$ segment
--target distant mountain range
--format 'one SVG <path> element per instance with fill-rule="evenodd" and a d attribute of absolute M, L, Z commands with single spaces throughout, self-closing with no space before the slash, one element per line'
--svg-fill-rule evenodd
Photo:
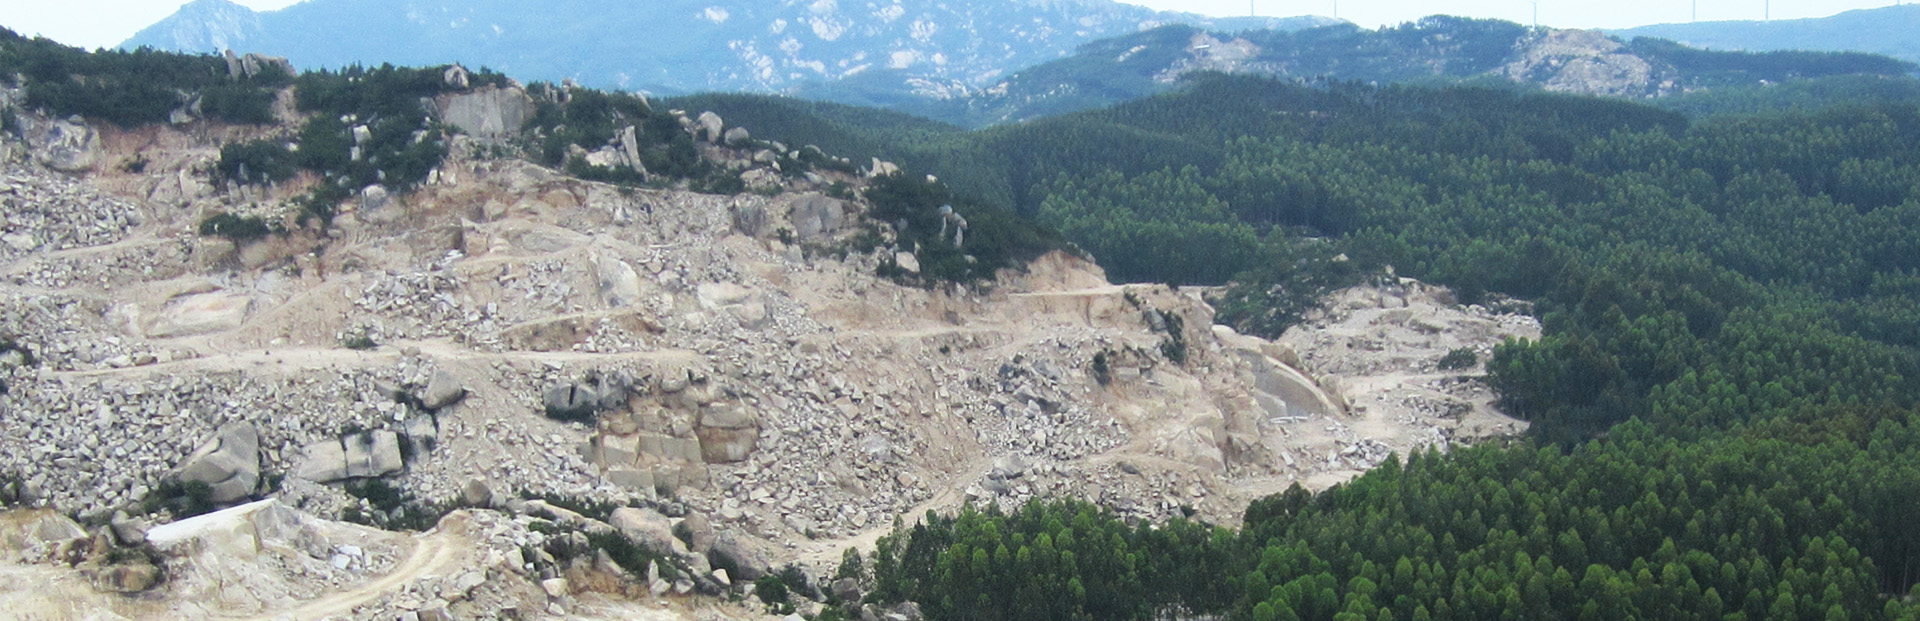
<path fill-rule="evenodd" d="M 1626 43 L 1598 31 L 1537 29 L 1503 21 L 1434 16 L 1397 27 L 1371 30 L 1343 24 L 1296 31 L 1260 30 L 1228 33 L 1178 25 L 1087 43 L 1072 56 L 1024 69 L 986 87 L 931 96 L 892 87 L 899 81 L 882 73 L 802 88 L 800 96 L 896 110 L 970 127 L 1022 121 L 1139 99 L 1170 88 L 1191 72 L 1210 71 L 1310 80 L 1436 83 L 1471 81 L 1530 85 L 1551 91 L 1641 99 L 1674 95 L 1706 88 L 1735 87 L 1841 75 L 1902 76 L 1915 70 L 1911 63 L 1871 54 L 1778 52 L 1763 54 L 1704 51 L 1649 37 Z"/>
<path fill-rule="evenodd" d="M 801 86 L 857 78 L 868 84 L 883 79 L 895 90 L 936 94 L 992 82 L 1018 69 L 1068 56 L 1079 44 L 1176 22 L 1223 30 L 1296 29 L 1343 22 L 1324 18 L 1210 18 L 1189 14 L 1159 12 L 1107 0 L 784 0 L 777 2 L 738 0 L 572 0 L 561 2 L 525 2 L 521 0 L 309 0 L 277 11 L 257 12 L 225 0 L 196 0 L 121 45 L 193 52 L 256 52 L 287 57 L 301 68 L 340 67 L 351 63 L 425 65 L 456 62 L 492 68 L 524 80 L 574 80 L 588 86 L 672 93 L 707 91 L 789 92 Z"/>
<path fill-rule="evenodd" d="M 1765 44 L 1725 42 L 1772 40 L 1779 46 L 1819 49 L 1869 49 L 1901 56 L 1906 31 L 1920 25 L 1920 6 L 1857 11 L 1826 19 L 1657 26 L 1618 33 L 1532 28 L 1511 22 L 1439 16 L 1376 31 L 1329 18 L 1216 18 L 1156 11 L 1107 0 L 842 0 L 661 0 L 641 7 L 631 0 L 577 0 L 543 4 L 512 0 L 309 0 L 277 11 L 257 12 L 225 0 L 197 0 L 122 44 L 172 50 L 257 52 L 288 57 L 301 69 L 367 64 L 429 65 L 456 62 L 494 69 L 523 80 L 574 80 L 584 85 L 672 95 L 706 91 L 771 93 L 901 111 L 967 127 L 1015 122 L 1138 99 L 1165 90 L 1192 72 L 1213 71 L 1292 78 L 1400 82 L 1492 81 L 1532 85 L 1554 91 L 1634 98 L 1658 97 L 1712 87 L 1739 86 L 1836 75 L 1904 75 L 1916 70 L 1911 63 L 1860 53 L 1746 53 L 1703 51 L 1698 47 L 1772 49 Z"/>
<path fill-rule="evenodd" d="M 1663 24 L 1616 31 L 1612 33 L 1627 39 L 1644 36 L 1668 39 L 1694 47 L 1719 50 L 1773 51 L 1779 50 L 1846 51 L 1875 53 L 1913 62 L 1920 62 L 1920 11 L 1920 5 L 1899 5 L 1880 8 L 1849 11 L 1826 18 L 1765 21 L 1727 21 Z"/>

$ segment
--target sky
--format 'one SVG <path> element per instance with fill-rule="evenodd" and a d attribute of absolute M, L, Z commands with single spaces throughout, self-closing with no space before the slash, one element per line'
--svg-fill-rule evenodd
<path fill-rule="evenodd" d="M 1129 4 L 1219 16 L 1258 14 L 1264 16 L 1323 15 L 1340 17 L 1367 27 L 1398 24 L 1436 13 L 1502 19 L 1527 24 L 1534 23 L 1534 9 L 1538 7 L 1538 24 L 1565 28 L 1624 28 L 1649 24 L 1690 21 L 1696 13 L 1700 21 L 1764 19 L 1770 10 L 1772 19 L 1822 17 L 1852 9 L 1875 8 L 1896 4 L 1895 0 L 1578 0 L 1471 0 L 1128 0 Z M 6 0 L 0 3 L 0 25 L 30 36 L 41 35 L 72 45 L 89 48 L 115 45 L 175 11 L 183 2 L 179 0 Z M 235 0 L 257 10 L 272 10 L 292 4 L 297 0 Z"/>

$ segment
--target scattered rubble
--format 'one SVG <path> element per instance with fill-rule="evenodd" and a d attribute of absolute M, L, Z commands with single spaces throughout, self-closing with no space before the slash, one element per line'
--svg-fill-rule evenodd
<path fill-rule="evenodd" d="M 96 521 L 107 539 L 187 559 L 188 572 L 159 586 L 173 615 L 252 614 L 353 600 L 339 615 L 475 618 L 511 609 L 546 614 L 615 605 L 590 593 L 658 601 L 744 588 L 789 561 L 823 568 L 895 523 L 966 502 L 1012 506 L 1034 498 L 1081 497 L 1143 520 L 1187 515 L 1231 525 L 1249 500 L 1297 482 L 1322 488 L 1405 450 L 1515 432 L 1471 373 L 1432 368 L 1446 351 L 1539 333 L 1530 320 L 1452 304 L 1443 291 L 1410 282 L 1342 292 L 1326 313 L 1274 343 L 1217 330 L 1198 290 L 1109 283 L 1093 263 L 1059 252 L 988 287 L 907 287 L 876 275 L 882 266 L 911 267 L 911 248 L 847 252 L 867 206 L 823 194 L 833 184 L 862 185 L 852 173 L 775 180 L 786 194 L 722 196 L 584 183 L 519 160 L 473 157 L 483 135 L 455 137 L 454 156 L 423 188 L 346 210 L 323 235 L 245 243 L 196 237 L 197 216 L 291 190 L 175 191 L 158 200 L 148 176 L 179 187 L 196 156 L 156 152 L 146 173 L 100 170 L 80 181 L 15 155 L 0 178 L 0 330 L 22 352 L 0 361 L 0 465 L 40 504 Z M 406 536 L 327 521 L 375 506 L 347 490 L 373 480 L 450 514 L 433 532 Z M 541 558 L 552 538 L 624 531 L 669 563 L 628 582 L 614 560 Z M 685 122 L 711 153 L 752 170 L 772 170 L 749 134 L 708 112 Z M 187 519 L 141 506 L 168 479 L 204 482 L 223 511 Z M 13 549 L 56 547 L 71 534 L 57 524 L 5 542 Z M 142 590 L 146 570 L 94 570 L 106 590 Z M 103 128 L 99 149 L 108 162 L 143 147 Z M 513 114 L 510 104 L 442 102 L 484 116 Z M 610 511 L 591 516 L 534 498 L 568 498 Z M 245 584 L 236 598 L 214 595 L 212 584 Z"/>

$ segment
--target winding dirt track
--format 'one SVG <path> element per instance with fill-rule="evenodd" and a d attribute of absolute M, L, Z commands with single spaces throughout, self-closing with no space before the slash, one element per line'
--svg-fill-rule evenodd
<path fill-rule="evenodd" d="M 350 615 L 355 608 L 373 602 L 423 576 L 448 574 L 459 565 L 473 545 L 465 536 L 466 524 L 464 516 L 448 516 L 435 531 L 417 536 L 411 555 L 385 576 L 353 589 L 301 603 L 293 608 L 273 611 L 245 617 L 225 617 L 253 621 L 315 620 Z"/>

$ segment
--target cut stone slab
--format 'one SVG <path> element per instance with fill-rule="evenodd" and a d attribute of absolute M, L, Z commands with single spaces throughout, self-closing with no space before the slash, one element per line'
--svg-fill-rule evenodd
<path fill-rule="evenodd" d="M 306 480 L 323 483 L 337 481 L 347 478 L 346 453 L 344 446 L 337 438 L 313 443 L 302 448 L 304 459 L 294 472 L 294 476 Z"/>

